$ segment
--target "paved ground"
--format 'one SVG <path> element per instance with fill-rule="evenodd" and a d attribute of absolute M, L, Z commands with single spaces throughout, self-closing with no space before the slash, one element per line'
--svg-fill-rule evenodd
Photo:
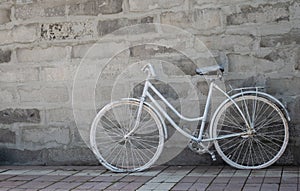
<path fill-rule="evenodd" d="M 251 191 L 260 190 L 264 191 L 271 190 L 280 190 L 292 191 L 300 190 L 299 171 L 300 167 L 290 167 L 274 166 L 267 169 L 251 171 L 249 170 L 238 170 L 225 166 L 162 166 L 156 167 L 144 172 L 127 174 L 112 173 L 99 166 L 59 166 L 54 167 L 42 166 L 0 166 L 0 191 L 32 191 L 39 190 L 43 191 L 62 190 L 71 190 L 75 191 L 88 190 L 173 190 L 226 190 L 230 191 L 241 190 L 247 190 Z"/>

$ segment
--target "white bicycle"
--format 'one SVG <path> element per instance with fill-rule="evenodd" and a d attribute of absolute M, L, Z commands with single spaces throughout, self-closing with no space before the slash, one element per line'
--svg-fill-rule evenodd
<path fill-rule="evenodd" d="M 164 140 L 167 136 L 167 131 L 165 123 L 166 119 L 177 130 L 185 136 L 191 139 L 189 146 L 193 151 L 200 152 L 207 152 L 211 154 L 213 160 L 215 160 L 215 154 L 209 150 L 210 143 L 214 143 L 214 147 L 223 160 L 230 165 L 239 169 L 258 169 L 268 167 L 278 160 L 285 150 L 287 145 L 289 136 L 288 127 L 289 115 L 282 103 L 272 96 L 266 93 L 259 91 L 259 87 L 253 87 L 233 89 L 238 92 L 231 96 L 216 85 L 215 80 L 222 78 L 224 69 L 218 65 L 203 68 L 199 68 L 195 71 L 201 75 L 214 71 L 218 72 L 215 78 L 211 80 L 203 116 L 195 118 L 187 118 L 180 114 L 153 85 L 149 80 L 155 78 L 155 72 L 151 64 L 147 64 L 142 70 L 148 74 L 148 76 L 145 82 L 141 98 L 128 98 L 109 103 L 98 112 L 92 123 L 90 134 L 90 142 L 92 150 L 101 164 L 111 171 L 118 172 L 126 172 L 141 171 L 150 167 L 158 158 L 163 150 Z M 178 116 L 183 120 L 190 121 L 201 121 L 201 125 L 196 134 L 190 134 L 180 128 L 162 107 L 153 97 L 149 91 L 150 89 Z M 207 136 L 204 132 L 212 97 L 212 89 L 217 89 L 227 97 L 214 112 Z M 150 100 L 151 104 L 146 101 L 146 97 Z"/>

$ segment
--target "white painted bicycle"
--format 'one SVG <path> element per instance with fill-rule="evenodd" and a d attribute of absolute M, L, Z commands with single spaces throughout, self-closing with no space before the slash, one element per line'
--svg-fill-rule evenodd
<path fill-rule="evenodd" d="M 213 160 L 215 160 L 215 154 L 209 150 L 210 143 L 214 143 L 214 147 L 223 160 L 230 165 L 239 169 L 258 169 L 268 167 L 278 160 L 285 150 L 287 145 L 289 136 L 288 127 L 289 115 L 282 103 L 272 96 L 266 93 L 259 91 L 259 87 L 253 87 L 234 89 L 237 93 L 230 95 L 222 90 L 214 81 L 222 78 L 224 69 L 218 65 L 203 68 L 199 68 L 195 71 L 201 75 L 214 71 L 217 72 L 216 78 L 211 80 L 203 116 L 195 118 L 187 118 L 180 114 L 153 85 L 149 80 L 155 78 L 155 72 L 151 64 L 147 64 L 142 70 L 148 74 L 148 76 L 145 82 L 141 98 L 128 98 L 109 103 L 100 110 L 94 119 L 91 127 L 90 136 L 90 142 L 92 150 L 101 164 L 111 171 L 118 172 L 126 172 L 141 171 L 150 167 L 158 158 L 163 150 L 164 140 L 167 136 L 167 132 L 165 121 L 166 119 L 177 130 L 185 136 L 191 139 L 189 146 L 193 151 L 200 152 L 207 152 L 211 154 Z M 183 120 L 190 121 L 201 121 L 201 125 L 199 131 L 195 134 L 190 134 L 180 128 L 151 94 L 149 88 L 178 116 Z M 208 135 L 204 136 L 206 127 L 213 89 L 216 89 L 227 97 L 220 105 L 213 114 L 208 133 Z M 151 104 L 145 100 L 150 99 Z"/>

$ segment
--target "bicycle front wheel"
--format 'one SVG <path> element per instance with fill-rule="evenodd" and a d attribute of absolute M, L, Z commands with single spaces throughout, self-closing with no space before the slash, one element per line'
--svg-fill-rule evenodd
<path fill-rule="evenodd" d="M 140 102 L 125 100 L 123 101 L 117 101 L 109 104 L 99 111 L 92 124 L 90 135 L 90 141 L 92 150 L 101 164 L 110 170 L 116 172 L 126 172 L 141 171 L 151 166 L 158 158 L 162 151 L 164 139 L 162 127 L 160 120 L 152 109 L 145 105 L 142 108 L 140 120 L 137 128 L 130 136 L 126 136 L 133 128 L 136 124 L 136 119 Z"/>
<path fill-rule="evenodd" d="M 265 98 L 252 95 L 246 95 L 235 98 L 233 101 L 229 101 L 220 108 L 213 121 L 212 135 L 216 140 L 213 142 L 218 153 L 226 163 L 234 167 L 241 169 L 258 169 L 267 167 L 277 161 L 283 153 L 288 143 L 288 126 L 286 118 L 279 108 L 272 102 Z M 237 106 L 241 109 L 239 113 Z M 245 118 L 242 117 L 241 113 L 242 112 Z M 249 124 L 250 128 L 246 125 L 246 123 Z M 240 136 L 233 136 L 236 135 L 240 134 Z"/>

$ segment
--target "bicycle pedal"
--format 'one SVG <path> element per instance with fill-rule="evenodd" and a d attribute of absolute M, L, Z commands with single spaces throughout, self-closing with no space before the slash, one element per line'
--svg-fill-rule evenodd
<path fill-rule="evenodd" d="M 216 161 L 216 158 L 215 154 L 211 154 L 211 157 L 213 161 Z"/>

